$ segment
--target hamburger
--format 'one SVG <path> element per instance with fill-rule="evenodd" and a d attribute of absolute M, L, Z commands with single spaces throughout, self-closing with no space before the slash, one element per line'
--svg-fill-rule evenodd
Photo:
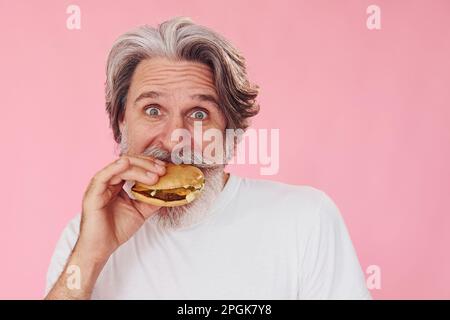
<path fill-rule="evenodd" d="M 166 164 L 166 172 L 164 176 L 160 177 L 157 183 L 153 185 L 148 185 L 138 182 L 131 188 L 131 192 L 136 199 L 143 202 L 157 206 L 166 207 L 173 207 L 187 204 L 193 201 L 200 193 L 203 190 L 205 182 L 203 172 L 195 166 L 183 164 L 177 165 L 170 163 Z"/>

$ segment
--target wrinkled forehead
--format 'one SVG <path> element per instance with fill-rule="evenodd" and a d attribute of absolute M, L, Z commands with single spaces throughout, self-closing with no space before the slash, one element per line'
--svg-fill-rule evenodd
<path fill-rule="evenodd" d="M 156 89 L 168 93 L 175 93 L 181 91 L 188 91 L 215 95 L 217 98 L 217 92 L 214 83 L 213 74 L 209 66 L 199 62 L 171 60 L 164 58 L 154 58 L 141 61 L 135 69 L 131 82 L 130 91 L 136 94 L 143 90 Z"/>

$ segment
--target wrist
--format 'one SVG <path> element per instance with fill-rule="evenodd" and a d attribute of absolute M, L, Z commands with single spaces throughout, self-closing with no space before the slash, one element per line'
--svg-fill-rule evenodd
<path fill-rule="evenodd" d="M 78 244 L 74 248 L 70 257 L 68 261 L 69 263 L 79 265 L 80 267 L 84 267 L 88 271 L 94 271 L 100 269 L 100 272 L 108 260 L 109 256 L 101 254 L 94 254 L 85 249 L 83 246 Z"/>
<path fill-rule="evenodd" d="M 112 252 L 107 248 L 101 248 L 101 245 L 95 243 L 95 242 L 87 240 L 80 236 L 77 241 L 71 254 L 84 262 L 84 263 L 94 265 L 104 265 L 109 258 Z"/>

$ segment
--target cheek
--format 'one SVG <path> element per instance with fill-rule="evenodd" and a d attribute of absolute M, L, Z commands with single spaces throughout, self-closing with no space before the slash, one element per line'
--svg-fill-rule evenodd
<path fill-rule="evenodd" d="M 140 117 L 135 117 L 131 115 L 126 119 L 127 123 L 128 141 L 130 151 L 138 153 L 142 152 L 152 141 L 157 134 L 156 132 L 157 130 L 156 126 L 153 126 Z"/>
<path fill-rule="evenodd" d="M 225 131 L 227 125 L 227 121 L 225 117 L 221 112 L 218 116 L 218 125 L 220 130 Z"/>
<path fill-rule="evenodd" d="M 210 115 L 210 120 L 207 125 L 203 126 L 206 128 L 214 128 L 220 130 L 221 132 L 225 131 L 226 125 L 226 118 L 220 113 L 214 113 Z"/>
<path fill-rule="evenodd" d="M 203 125 L 202 130 L 203 128 L 202 137 L 202 147 L 203 151 L 208 145 L 211 149 L 214 146 L 218 148 L 223 147 L 220 143 L 220 141 L 223 143 L 225 138 L 224 134 L 226 127 L 226 121 L 224 117 L 214 116 L 215 117 L 211 117 L 211 121 L 210 121 L 205 125 Z M 206 141 L 207 137 L 205 135 L 205 131 L 209 130 L 207 129 L 214 129 L 220 132 L 221 136 L 221 140 L 216 140 L 215 138 L 210 138 Z"/>

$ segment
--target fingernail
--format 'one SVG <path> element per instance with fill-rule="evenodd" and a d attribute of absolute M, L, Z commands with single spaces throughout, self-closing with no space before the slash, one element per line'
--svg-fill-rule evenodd
<path fill-rule="evenodd" d="M 121 158 L 115 162 L 117 163 L 116 164 L 120 165 L 125 163 L 125 159 Z"/>

